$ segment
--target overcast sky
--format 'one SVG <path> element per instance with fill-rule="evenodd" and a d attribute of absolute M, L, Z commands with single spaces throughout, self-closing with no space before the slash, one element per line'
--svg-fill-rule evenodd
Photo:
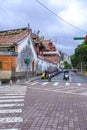
<path fill-rule="evenodd" d="M 86 35 L 87 29 L 87 1 L 85 0 L 37 0 L 0 0 L 0 30 L 7 30 L 11 29 L 20 28 L 28 26 L 28 22 L 30 24 L 30 28 L 31 26 L 33 32 L 39 30 L 40 30 L 40 35 L 45 37 L 45 39 L 51 39 L 56 45 L 58 50 L 62 50 L 64 52 L 68 54 L 72 54 L 77 45 L 81 44 L 82 41 L 80 40 L 73 40 L 74 37 L 83 37 Z M 45 7 L 38 3 L 38 1 L 42 3 Z M 74 26 L 69 26 L 72 25 Z"/>

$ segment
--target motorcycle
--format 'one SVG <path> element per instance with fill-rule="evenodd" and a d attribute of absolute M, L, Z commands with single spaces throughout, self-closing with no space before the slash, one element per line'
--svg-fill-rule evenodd
<path fill-rule="evenodd" d="M 66 72 L 64 74 L 63 80 L 69 80 L 69 74 L 70 73 Z"/>

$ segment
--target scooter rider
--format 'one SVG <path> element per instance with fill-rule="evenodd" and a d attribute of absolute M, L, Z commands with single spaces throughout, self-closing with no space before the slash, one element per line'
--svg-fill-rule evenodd
<path fill-rule="evenodd" d="M 64 74 L 63 80 L 69 80 L 69 71 L 65 71 Z"/>

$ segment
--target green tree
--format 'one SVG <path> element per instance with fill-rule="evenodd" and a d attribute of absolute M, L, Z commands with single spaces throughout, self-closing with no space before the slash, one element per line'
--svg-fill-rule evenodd
<path fill-rule="evenodd" d="M 69 64 L 66 60 L 64 63 L 64 66 L 66 69 L 71 68 L 71 64 Z"/>
<path fill-rule="evenodd" d="M 75 65 L 79 70 L 81 67 L 81 62 L 83 65 L 83 69 L 87 69 L 87 43 L 86 45 L 84 41 L 83 44 L 79 45 L 75 50 L 75 54 L 71 57 L 72 64 Z"/>
<path fill-rule="evenodd" d="M 71 60 L 71 63 L 74 68 L 78 67 L 77 66 L 77 64 L 75 54 L 74 54 L 70 56 Z"/>
<path fill-rule="evenodd" d="M 75 56 L 77 56 L 79 62 L 83 61 L 81 62 L 83 62 L 87 61 L 87 45 L 86 44 L 82 44 L 78 46 L 79 47 L 75 49 Z"/>
<path fill-rule="evenodd" d="M 85 40 L 81 43 L 87 45 L 87 40 Z"/>

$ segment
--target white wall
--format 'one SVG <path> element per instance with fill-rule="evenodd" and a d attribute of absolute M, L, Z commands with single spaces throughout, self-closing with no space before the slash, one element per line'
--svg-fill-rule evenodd
<path fill-rule="evenodd" d="M 28 43 L 28 39 L 29 37 L 28 36 L 26 37 L 21 41 L 18 43 L 18 55 Z"/>
<path fill-rule="evenodd" d="M 29 35 L 30 42 L 30 46 L 32 50 L 34 57 L 35 60 L 37 60 L 37 55 L 32 42 L 30 37 Z"/>
<path fill-rule="evenodd" d="M 31 39 L 30 36 L 26 36 L 25 38 L 18 43 L 18 64 L 16 70 L 16 72 L 24 71 L 28 70 L 26 71 L 32 71 L 32 60 L 34 60 L 34 71 L 40 73 L 38 72 L 42 72 L 48 69 L 49 68 L 51 69 L 58 66 L 56 65 L 51 63 L 45 60 L 44 59 L 44 58 L 39 56 L 38 58 L 37 55 Z M 24 59 L 27 57 L 29 57 L 30 61 L 28 68 L 27 69 L 27 65 L 24 63 Z M 28 41 L 29 39 L 29 43 Z"/>
<path fill-rule="evenodd" d="M 44 59 L 44 58 L 39 57 L 37 58 L 38 66 L 36 69 L 36 71 L 37 73 L 42 72 L 49 69 L 51 70 L 56 67 L 57 69 L 57 65 L 52 63 L 45 60 Z"/>
<path fill-rule="evenodd" d="M 16 70 L 16 72 L 23 71 L 31 71 L 31 66 L 32 60 L 34 56 L 33 51 L 30 44 L 29 45 L 28 39 L 29 41 L 29 36 L 26 36 L 24 39 L 19 42 L 18 43 L 18 64 Z M 28 66 L 26 65 L 28 64 L 25 64 L 24 60 L 27 58 L 29 58 L 30 62 Z"/>

